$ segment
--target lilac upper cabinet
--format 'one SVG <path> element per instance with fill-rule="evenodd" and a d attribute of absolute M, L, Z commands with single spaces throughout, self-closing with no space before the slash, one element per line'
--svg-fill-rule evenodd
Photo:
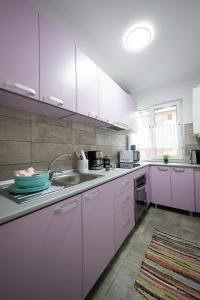
<path fill-rule="evenodd" d="M 85 297 L 99 277 L 114 255 L 115 251 L 114 240 L 114 214 L 113 191 L 113 183 L 111 182 L 90 190 L 82 194 L 83 224 L 83 297 Z"/>
<path fill-rule="evenodd" d="M 165 206 L 171 207 L 171 190 L 170 171 L 170 167 L 160 166 L 152 166 L 151 169 L 151 179 L 150 177 L 151 183 L 151 202 L 157 204 L 159 204 Z"/>
<path fill-rule="evenodd" d="M 63 201 L 5 224 L 0 227 L 0 238 L 1 242 L 0 253 L 0 263 L 3 274 L 0 281 L 1 299 L 14 300 L 18 299 L 25 300 L 42 300 L 46 299 L 53 300 L 60 300 L 71 299 L 82 300 L 82 239 L 81 208 L 81 200 L 79 195 Z"/>
<path fill-rule="evenodd" d="M 26 96 L 38 99 L 39 97 L 39 50 L 38 27 L 38 13 L 30 6 L 28 1 L 24 0 L 14 1 L 12 0 L 0 1 L 0 35 L 1 39 L 0 46 L 0 70 L 1 68 L 0 77 L 0 87 Z"/>
<path fill-rule="evenodd" d="M 135 128 L 135 119 L 136 121 L 135 115 L 136 107 L 135 103 L 130 95 L 129 95 L 115 82 L 103 71 L 98 67 L 99 81 L 99 115 L 100 119 L 113 123 L 124 126 L 124 127 Z"/>
<path fill-rule="evenodd" d="M 51 104 L 62 107 L 71 111 L 76 111 L 76 81 L 75 58 L 75 45 L 71 43 L 62 28 L 55 24 L 47 18 L 40 14 L 39 18 L 40 32 L 40 100 Z"/>
<path fill-rule="evenodd" d="M 116 83 L 104 72 L 99 68 L 98 67 L 99 85 L 99 115 L 100 119 L 113 123 L 117 121 L 118 119 L 117 113 L 118 109 L 117 108 L 118 88 Z"/>
<path fill-rule="evenodd" d="M 129 113 L 131 113 L 132 109 L 130 106 L 128 94 L 123 90 L 120 86 L 116 85 L 116 96 L 115 101 L 116 109 L 115 107 L 116 113 L 115 111 L 117 118 L 116 123 L 118 123 L 120 125 L 127 127 L 129 127 Z"/>
<path fill-rule="evenodd" d="M 180 209 L 187 210 L 193 212 L 195 211 L 194 190 L 194 179 L 193 168 L 172 167 L 171 170 L 171 175 L 172 195 L 172 207 Z"/>
<path fill-rule="evenodd" d="M 137 127 L 136 120 L 137 122 L 136 115 L 136 104 L 134 100 L 131 95 L 127 94 L 126 92 L 122 90 L 121 95 L 121 104 L 122 108 L 121 111 L 123 111 L 123 114 L 121 114 L 120 120 L 122 124 L 122 125 L 127 126 L 131 129 L 135 131 L 136 131 L 136 125 Z"/>
<path fill-rule="evenodd" d="M 196 169 L 194 169 L 195 186 L 195 198 L 196 212 L 199 212 L 200 214 L 200 168 Z"/>
<path fill-rule="evenodd" d="M 99 114 L 98 101 L 98 69 L 95 63 L 86 56 L 80 49 L 76 48 L 76 61 L 77 83 L 77 112 L 81 114 L 95 118 L 98 118 Z"/>

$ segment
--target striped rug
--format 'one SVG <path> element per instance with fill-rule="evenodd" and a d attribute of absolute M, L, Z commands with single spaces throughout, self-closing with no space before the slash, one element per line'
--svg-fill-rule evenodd
<path fill-rule="evenodd" d="M 200 245 L 179 238 L 157 230 L 155 230 L 151 241 L 145 254 L 145 258 L 141 266 L 140 272 L 135 283 L 135 287 L 145 298 L 150 300 L 157 299 L 162 300 L 166 299 L 174 300 L 185 299 L 183 300 L 196 299 L 200 299 Z"/>

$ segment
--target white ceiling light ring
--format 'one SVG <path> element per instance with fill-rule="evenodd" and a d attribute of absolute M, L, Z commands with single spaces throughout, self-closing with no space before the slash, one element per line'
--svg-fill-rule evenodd
<path fill-rule="evenodd" d="M 152 42 L 153 36 L 153 31 L 152 26 L 151 26 L 147 24 L 136 24 L 138 25 L 131 26 L 126 32 L 123 39 L 124 43 L 124 47 L 129 51 L 137 52 L 145 48 Z"/>

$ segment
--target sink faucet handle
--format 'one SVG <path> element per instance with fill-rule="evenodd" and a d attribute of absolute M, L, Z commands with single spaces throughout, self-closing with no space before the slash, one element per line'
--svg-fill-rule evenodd
<path fill-rule="evenodd" d="M 54 171 L 50 171 L 49 174 L 49 180 L 53 180 L 52 179 L 55 175 L 56 174 L 62 174 L 62 171 L 58 171 L 56 170 Z"/>

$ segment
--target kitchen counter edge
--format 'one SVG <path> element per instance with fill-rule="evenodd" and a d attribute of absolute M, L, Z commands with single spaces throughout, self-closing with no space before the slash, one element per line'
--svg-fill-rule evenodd
<path fill-rule="evenodd" d="M 61 190 L 43 197 L 38 198 L 26 203 L 22 204 L 18 204 L 2 195 L 0 195 L 0 223 L 1 225 L 8 222 L 33 212 L 64 200 L 103 184 L 128 174 L 136 171 L 144 167 L 149 166 L 160 166 L 160 165 L 168 167 L 185 167 L 200 168 L 200 165 L 194 165 L 186 163 L 170 163 L 166 164 L 162 162 L 143 162 L 140 166 L 130 169 L 123 169 L 118 168 L 114 170 L 107 172 L 105 170 L 93 171 L 90 170 L 89 173 L 93 174 L 106 175 L 96 179 L 82 183 L 72 187 Z"/>

